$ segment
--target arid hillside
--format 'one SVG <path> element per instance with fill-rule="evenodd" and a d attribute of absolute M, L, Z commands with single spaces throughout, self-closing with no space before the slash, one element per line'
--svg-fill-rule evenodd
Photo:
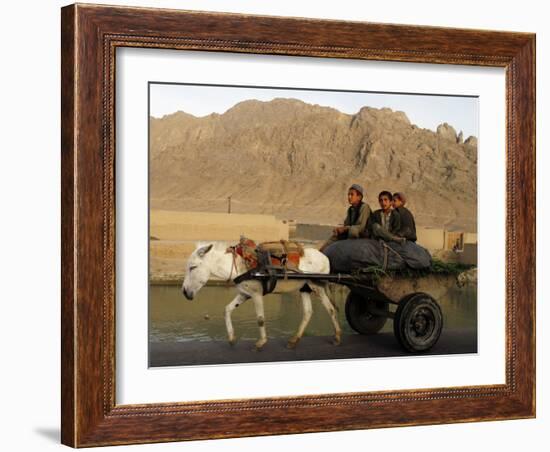
<path fill-rule="evenodd" d="M 465 140 L 448 124 L 441 124 L 435 132 L 412 125 L 404 112 L 365 107 L 353 115 L 292 99 L 276 99 L 268 102 L 252 100 L 241 102 L 223 114 L 213 114 L 200 118 L 181 112 L 150 120 L 150 208 L 171 210 L 227 212 L 229 195 L 233 212 L 241 213 L 272 214 L 281 219 L 292 219 L 304 223 L 335 224 L 341 222 L 347 205 L 346 197 L 347 187 L 354 182 L 362 184 L 367 190 L 367 203 L 377 209 L 377 195 L 380 190 L 403 191 L 409 196 L 408 206 L 416 216 L 419 225 L 434 227 L 452 227 L 476 231 L 477 139 L 471 136 Z"/>

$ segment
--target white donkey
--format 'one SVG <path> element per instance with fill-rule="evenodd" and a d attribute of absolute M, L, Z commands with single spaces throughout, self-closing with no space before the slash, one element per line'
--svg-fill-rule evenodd
<path fill-rule="evenodd" d="M 197 247 L 188 259 L 185 277 L 182 287 L 182 292 L 187 299 L 192 300 L 196 293 L 212 278 L 230 281 L 247 271 L 244 261 L 239 255 L 234 255 L 226 252 L 226 246 L 216 243 Z M 264 314 L 263 289 L 260 280 L 246 280 L 236 285 L 238 295 L 225 307 L 225 320 L 229 342 L 233 345 L 236 341 L 231 318 L 232 311 L 246 301 L 252 299 L 254 304 L 259 328 L 260 338 L 256 343 L 256 348 L 260 351 L 267 341 Z M 321 302 L 329 314 L 334 328 L 335 334 L 333 344 L 338 345 L 341 340 L 341 330 L 337 317 L 336 309 L 328 297 L 325 283 L 308 280 L 278 280 L 275 288 L 274 293 L 281 293 L 299 290 L 307 284 L 315 294 L 319 296 Z M 318 250 L 310 248 L 306 248 L 299 262 L 299 271 L 306 273 L 329 273 L 330 269 L 328 258 Z M 312 314 L 311 296 L 309 292 L 300 292 L 303 308 L 303 318 L 296 333 L 288 342 L 288 348 L 294 348 L 301 338 L 308 324 Z"/>

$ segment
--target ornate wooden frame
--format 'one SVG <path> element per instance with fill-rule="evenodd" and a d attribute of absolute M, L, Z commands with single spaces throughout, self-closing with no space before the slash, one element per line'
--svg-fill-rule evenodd
<path fill-rule="evenodd" d="M 533 34 L 228 14 L 85 5 L 76 4 L 62 8 L 62 410 L 62 443 L 75 447 L 338 430 L 535 417 L 535 38 Z M 125 46 L 307 56 L 504 67 L 506 71 L 507 140 L 506 147 L 507 180 L 506 255 L 506 384 L 499 385 L 218 401 L 193 403 L 189 402 L 121 406 L 115 404 L 115 177 L 114 108 L 115 48 Z"/>

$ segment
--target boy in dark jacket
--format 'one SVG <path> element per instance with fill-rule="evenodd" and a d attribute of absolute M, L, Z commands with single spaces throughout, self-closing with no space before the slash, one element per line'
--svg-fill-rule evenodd
<path fill-rule="evenodd" d="M 392 203 L 395 211 L 399 212 L 400 222 L 400 228 L 394 233 L 397 235 L 411 241 L 416 242 L 417 239 L 415 222 L 414 218 L 411 212 L 405 207 L 406 199 L 405 195 L 401 192 L 398 192 L 393 194 Z"/>
<path fill-rule="evenodd" d="M 368 233 L 370 238 L 375 239 L 381 239 L 387 241 L 394 241 L 401 242 L 402 238 L 396 234 L 400 227 L 400 220 L 399 213 L 392 209 L 392 194 L 388 191 L 383 191 L 379 193 L 378 198 L 379 204 L 381 208 L 377 210 L 370 216 L 368 226 Z"/>

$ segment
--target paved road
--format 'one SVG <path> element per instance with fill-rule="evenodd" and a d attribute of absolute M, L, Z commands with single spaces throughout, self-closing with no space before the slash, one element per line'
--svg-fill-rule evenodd
<path fill-rule="evenodd" d="M 189 365 L 293 361 L 325 359 L 363 358 L 376 357 L 412 356 L 400 347 L 392 333 L 381 333 L 372 336 L 352 335 L 344 336 L 341 346 L 335 346 L 330 343 L 332 337 L 304 337 L 294 350 L 286 349 L 286 338 L 270 339 L 262 351 L 258 352 L 254 347 L 254 341 L 240 341 L 234 346 L 229 345 L 227 341 L 192 342 L 150 343 L 150 363 L 151 367 Z M 436 346 L 426 354 L 434 355 L 441 354 L 460 354 L 477 352 L 477 336 L 475 330 L 444 330 Z"/>

